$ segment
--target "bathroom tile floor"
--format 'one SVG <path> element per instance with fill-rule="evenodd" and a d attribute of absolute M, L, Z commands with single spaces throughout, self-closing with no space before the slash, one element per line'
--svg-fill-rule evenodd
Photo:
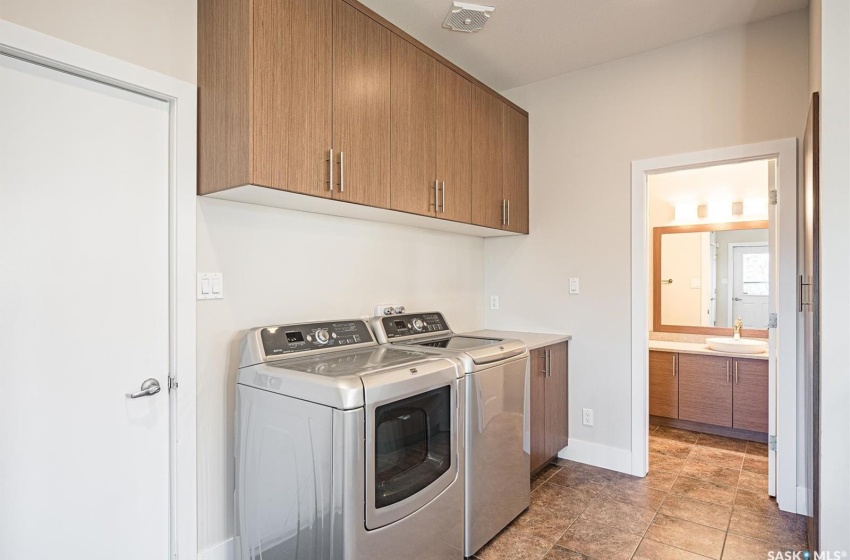
<path fill-rule="evenodd" d="M 623 560 L 634 559 L 657 560 L 767 560 L 769 551 L 806 551 L 806 517 L 779 511 L 775 500 L 767 495 L 767 445 L 660 426 L 651 425 L 650 430 L 650 469 L 645 479 L 566 460 L 557 460 L 532 477 L 531 507 L 476 554 L 478 560 Z"/>

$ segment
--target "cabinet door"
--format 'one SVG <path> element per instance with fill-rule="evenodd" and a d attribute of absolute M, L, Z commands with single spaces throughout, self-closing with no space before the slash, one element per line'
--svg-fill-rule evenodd
<path fill-rule="evenodd" d="M 546 401 L 545 392 L 545 350 L 541 348 L 533 350 L 530 357 L 530 453 L 530 467 L 532 472 L 543 466 L 550 457 L 546 453 L 545 412 Z"/>
<path fill-rule="evenodd" d="M 441 190 L 440 212 L 435 215 L 441 218 L 467 223 L 471 222 L 472 202 L 472 149 L 471 110 L 473 85 L 467 80 L 449 68 L 437 63 L 436 145 L 437 157 L 437 167 L 436 176 L 445 192 L 444 197 Z"/>
<path fill-rule="evenodd" d="M 433 216 L 435 212 L 435 162 L 436 156 L 435 127 L 436 63 L 432 57 L 394 33 L 391 37 L 391 176 L 390 207 L 395 210 Z"/>
<path fill-rule="evenodd" d="M 678 374 L 679 378 L 679 419 L 727 427 L 732 427 L 732 358 L 685 354 L 679 354 Z"/>
<path fill-rule="evenodd" d="M 329 174 L 327 158 L 331 146 L 332 74 L 332 20 L 333 0 L 253 0 L 253 147 L 252 182 L 263 186 L 320 196 L 330 196 Z M 231 146 L 232 150 L 243 150 L 246 146 Z"/>
<path fill-rule="evenodd" d="M 528 151 L 528 117 L 502 103 L 503 113 L 503 196 L 507 203 L 506 214 L 506 222 L 504 229 L 521 233 L 528 233 L 529 160 Z"/>
<path fill-rule="evenodd" d="M 342 0 L 336 0 L 334 16 L 334 37 L 333 142 L 338 165 L 334 178 L 336 182 L 334 198 L 388 209 L 390 202 L 390 35 L 389 30 Z"/>
<path fill-rule="evenodd" d="M 472 170 L 472 223 L 493 228 L 501 228 L 503 195 L 502 190 L 502 134 L 502 102 L 489 93 L 478 87 L 473 87 L 471 116 L 472 144 L 472 156 L 469 164 Z"/>
<path fill-rule="evenodd" d="M 568 355 L 567 342 L 551 345 L 547 348 L 550 354 L 549 359 L 549 375 L 545 379 L 546 391 L 545 422 L 547 458 L 554 456 L 568 445 Z"/>
<path fill-rule="evenodd" d="M 766 433 L 768 429 L 769 382 L 768 367 L 768 360 L 741 359 L 736 359 L 734 364 L 733 403 L 733 428 Z"/>
<path fill-rule="evenodd" d="M 676 369 L 677 354 L 669 352 L 649 351 L 649 415 L 678 419 L 679 415 L 679 380 Z"/>

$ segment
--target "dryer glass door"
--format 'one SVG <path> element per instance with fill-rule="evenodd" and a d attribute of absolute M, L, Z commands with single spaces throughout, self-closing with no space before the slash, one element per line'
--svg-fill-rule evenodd
<path fill-rule="evenodd" d="M 371 403 L 367 402 L 366 480 L 366 524 L 369 529 L 378 528 L 403 518 L 428 504 L 457 478 L 459 460 L 457 444 L 458 434 L 457 381 L 453 378 L 409 391 Z M 410 378 L 410 382 L 421 383 L 427 379 Z M 403 387 L 404 381 L 395 387 Z"/>

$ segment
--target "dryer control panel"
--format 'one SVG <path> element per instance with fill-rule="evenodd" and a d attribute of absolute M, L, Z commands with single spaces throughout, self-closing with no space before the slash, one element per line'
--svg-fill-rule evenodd
<path fill-rule="evenodd" d="M 415 335 L 426 334 L 434 334 L 440 332 L 446 332 L 450 330 L 442 314 L 438 312 L 428 312 L 426 313 L 416 313 L 400 315 L 386 316 L 381 319 L 382 326 L 388 340 Z"/>
<path fill-rule="evenodd" d="M 371 333 L 365 322 L 360 319 L 350 321 L 336 321 L 288 325 L 262 328 L 260 334 L 266 358 L 300 352 L 339 347 L 374 342 Z"/>

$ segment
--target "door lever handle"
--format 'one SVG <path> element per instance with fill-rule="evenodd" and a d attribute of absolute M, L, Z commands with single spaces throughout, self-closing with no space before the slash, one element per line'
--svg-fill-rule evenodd
<path fill-rule="evenodd" d="M 133 399 L 153 395 L 161 391 L 160 383 L 154 378 L 147 379 L 141 384 L 140 391 L 126 394 L 127 397 Z"/>

